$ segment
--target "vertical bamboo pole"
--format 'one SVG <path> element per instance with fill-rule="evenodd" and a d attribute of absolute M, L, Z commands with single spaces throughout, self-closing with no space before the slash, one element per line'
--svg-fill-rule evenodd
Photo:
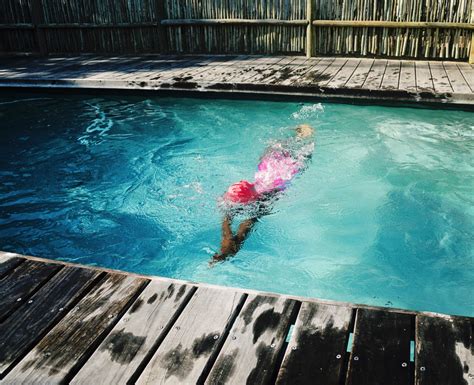
<path fill-rule="evenodd" d="M 310 58 L 310 57 L 314 56 L 313 41 L 313 23 L 312 25 L 313 19 L 313 0 L 306 0 L 307 2 L 306 6 L 307 4 L 306 10 L 308 23 L 306 33 L 306 57 Z"/>
<path fill-rule="evenodd" d="M 166 18 L 165 0 L 155 0 L 156 21 L 158 24 L 158 38 L 160 45 L 160 50 L 163 54 L 169 51 L 167 31 L 166 27 L 161 25 L 161 21 Z"/>
<path fill-rule="evenodd" d="M 41 0 L 33 0 L 31 4 L 31 19 L 35 29 L 35 33 L 39 51 L 41 55 L 47 55 L 48 51 L 47 50 L 47 44 L 45 36 L 44 30 L 38 27 L 39 24 L 43 24 L 44 22 L 43 12 Z"/>
<path fill-rule="evenodd" d="M 471 44 L 470 51 L 469 62 L 470 64 L 474 64 L 474 30 L 471 34 Z"/>

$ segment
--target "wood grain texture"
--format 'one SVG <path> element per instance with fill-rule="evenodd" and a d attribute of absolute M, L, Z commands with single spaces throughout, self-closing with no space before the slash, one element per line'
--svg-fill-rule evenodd
<path fill-rule="evenodd" d="M 352 76 L 361 62 L 360 59 L 348 59 L 343 67 L 333 78 L 329 80 L 325 83 L 322 83 L 322 85 L 332 88 L 341 88 L 345 86 L 345 85 Z"/>
<path fill-rule="evenodd" d="M 387 90 L 396 90 L 399 88 L 400 74 L 401 62 L 398 60 L 388 60 L 381 86 L 382 89 Z"/>
<path fill-rule="evenodd" d="M 349 335 L 349 328 L 352 316 L 352 307 L 326 305 L 304 302 L 302 305 L 281 366 L 276 383 L 280 385 L 286 384 L 297 385 L 321 384 L 330 385 L 338 385 L 345 374 L 344 369 L 347 342 Z"/>
<path fill-rule="evenodd" d="M 0 279 L 2 278 L 21 263 L 25 261 L 24 259 L 20 257 L 16 254 L 3 252 L 0 252 Z"/>
<path fill-rule="evenodd" d="M 171 330 L 166 337 L 137 381 L 138 385 L 149 384 L 193 384 L 197 382 L 206 366 L 210 356 L 224 339 L 225 332 L 244 298 L 243 294 L 237 293 L 230 290 L 219 290 L 207 288 L 198 288 Z"/>
<path fill-rule="evenodd" d="M 441 62 L 429 62 L 430 69 L 433 81 L 435 91 L 438 93 L 452 93 L 453 89 L 451 86 L 450 82 L 443 65 Z"/>
<path fill-rule="evenodd" d="M 470 93 L 471 89 L 461 73 L 456 63 L 452 63 L 444 62 L 443 66 L 445 70 L 451 86 L 454 92 L 461 93 Z"/>
<path fill-rule="evenodd" d="M 358 308 L 356 317 L 354 335 L 354 342 L 351 353 L 347 375 L 346 385 L 411 385 L 410 362 L 410 338 L 414 320 L 410 315 L 363 309 Z"/>
<path fill-rule="evenodd" d="M 278 298 L 250 295 L 236 321 L 207 379 L 205 384 L 264 384 L 268 383 L 276 369 L 278 355 L 285 341 L 296 302 L 283 297 Z"/>
<path fill-rule="evenodd" d="M 43 263 L 31 261 L 25 261 L 12 271 L 0 281 L 0 320 L 5 318 L 13 311 L 26 302 L 31 294 L 61 268 L 61 265 Z"/>
<path fill-rule="evenodd" d="M 73 303 L 85 293 L 101 272 L 92 270 L 73 267 L 65 267 L 42 287 L 28 300 L 26 304 L 13 313 L 0 327 L 0 374 L 4 373 L 9 366 L 29 350 L 48 329 L 68 312 Z"/>
<path fill-rule="evenodd" d="M 415 92 L 417 90 L 416 83 L 416 78 L 415 61 L 408 61 L 404 60 L 401 64 L 399 83 L 399 89 L 404 90 L 411 92 Z"/>
<path fill-rule="evenodd" d="M 362 88 L 367 89 L 376 89 L 376 90 L 380 88 L 384 77 L 385 70 L 387 66 L 387 60 L 376 60 L 373 64 L 367 76 Z"/>
<path fill-rule="evenodd" d="M 345 85 L 345 87 L 350 88 L 361 88 L 365 81 L 369 73 L 374 62 L 374 59 L 362 59 L 359 65 Z"/>
<path fill-rule="evenodd" d="M 6 383 L 25 384 L 59 384 L 65 382 L 71 374 L 81 366 L 84 358 L 94 347 L 95 341 L 99 340 L 103 333 L 108 331 L 134 297 L 146 282 L 146 280 L 119 274 L 107 274 L 104 280 L 82 299 L 25 357 L 5 378 Z"/>
<path fill-rule="evenodd" d="M 471 90 L 471 92 L 474 92 L 474 69 L 472 65 L 465 63 L 457 63 L 457 65 L 464 79 L 469 86 Z"/>
<path fill-rule="evenodd" d="M 474 381 L 474 319 L 469 319 L 442 317 L 434 317 L 418 315 L 416 319 L 416 348 L 415 371 L 415 385 L 424 385 L 440 384 L 447 385 L 472 385 Z"/>
<path fill-rule="evenodd" d="M 417 92 L 434 92 L 434 88 L 433 81 L 430 68 L 428 62 L 416 61 L 415 64 L 416 82 Z"/>
<path fill-rule="evenodd" d="M 98 383 L 108 384 L 125 383 L 131 379 L 137 369 L 156 343 L 162 340 L 177 317 L 179 311 L 187 301 L 189 296 L 194 292 L 194 288 L 190 286 L 163 282 L 155 281 L 149 284 L 122 318 L 70 383 L 89 385 L 92 378 Z"/>

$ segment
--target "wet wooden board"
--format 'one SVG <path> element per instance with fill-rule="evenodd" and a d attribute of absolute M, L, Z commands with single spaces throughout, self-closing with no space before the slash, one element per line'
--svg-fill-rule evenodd
<path fill-rule="evenodd" d="M 100 274 L 99 271 L 70 267 L 65 267 L 50 280 L 21 307 L 8 318 L 0 327 L 0 374 L 4 374 L 8 367 L 26 353 L 53 324 L 65 315 L 75 301 L 84 295 Z"/>
<path fill-rule="evenodd" d="M 306 85 L 310 84 L 317 83 L 321 78 L 322 73 L 324 72 L 331 66 L 335 59 L 333 58 L 323 58 L 314 66 L 299 79 L 298 78 L 295 82 L 298 86 L 302 85 Z"/>
<path fill-rule="evenodd" d="M 474 92 L 474 68 L 470 65 L 466 63 L 457 63 L 457 65 L 464 79 L 469 86 L 471 90 L 471 92 Z"/>
<path fill-rule="evenodd" d="M 205 369 L 209 359 L 224 339 L 226 331 L 237 312 L 241 303 L 245 297 L 242 294 L 226 290 L 218 290 L 199 287 L 169 333 L 166 337 L 137 381 L 138 385 L 151 384 L 192 384 L 196 383 Z"/>
<path fill-rule="evenodd" d="M 0 282 L 0 321 L 5 318 L 13 311 L 26 302 L 31 294 L 42 284 L 46 281 L 61 268 L 61 266 L 31 261 L 26 261 L 13 270 L 10 274 L 4 277 Z"/>
<path fill-rule="evenodd" d="M 413 316 L 406 314 L 395 313 L 377 310 L 358 309 L 355 323 L 354 342 L 349 360 L 346 385 L 411 385 L 410 362 L 410 340 L 413 321 Z"/>
<path fill-rule="evenodd" d="M 88 352 L 94 347 L 94 343 L 109 329 L 120 316 L 122 312 L 146 282 L 146 280 L 119 274 L 109 274 L 104 281 L 99 284 L 78 303 L 75 308 L 62 319 L 6 377 L 4 381 L 17 384 L 33 383 L 42 384 L 59 384 L 67 381 L 69 376 L 74 373 L 76 367 L 82 365 Z"/>
<path fill-rule="evenodd" d="M 423 316 L 419 314 L 416 318 L 416 346 L 417 358 L 415 362 L 415 385 L 422 385 L 441 384 L 446 385 L 471 385 L 474 381 L 474 319 Z"/>
<path fill-rule="evenodd" d="M 388 60 L 381 86 L 383 89 L 390 90 L 397 90 L 399 87 L 401 62 L 397 60 Z"/>
<path fill-rule="evenodd" d="M 443 63 L 439 62 L 429 62 L 430 69 L 433 81 L 435 91 L 438 93 L 452 93 L 453 91 L 448 77 L 444 68 Z"/>
<path fill-rule="evenodd" d="M 458 67 L 455 63 L 443 63 L 443 66 L 446 72 L 446 74 L 449 80 L 454 92 L 463 93 L 469 93 L 472 91 L 460 71 Z"/>
<path fill-rule="evenodd" d="M 430 69 L 428 62 L 420 61 L 416 61 L 415 64 L 416 84 L 418 92 L 434 92 L 434 87 Z"/>
<path fill-rule="evenodd" d="M 345 374 L 344 369 L 346 354 L 346 349 L 353 309 L 348 306 L 337 306 L 303 302 L 283 360 L 276 383 L 280 385 L 286 384 L 291 385 L 306 385 L 315 384 L 338 385 Z"/>
<path fill-rule="evenodd" d="M 355 71 L 361 62 L 360 59 L 349 59 L 342 68 L 333 79 L 328 80 L 326 83 L 321 83 L 321 85 L 333 88 L 340 88 L 344 86 L 352 76 Z"/>
<path fill-rule="evenodd" d="M 125 383 L 130 380 L 154 346 L 162 340 L 186 303 L 195 290 L 192 286 L 175 284 L 161 281 L 156 281 L 149 284 L 132 306 L 74 378 L 71 383 L 89 385 L 92 378 L 98 383 L 108 384 Z"/>
<path fill-rule="evenodd" d="M 42 280 L 19 307 L 13 310 L 0 325 L 0 384 L 30 384 L 153 383 L 176 384 L 198 383 L 217 384 L 297 384 L 319 383 L 327 385 L 370 385 L 374 384 L 397 385 L 469 384 L 473 377 L 474 359 L 472 343 L 473 318 L 436 315 L 332 303 L 324 303 L 313 300 L 248 292 L 244 290 L 185 283 L 159 278 L 147 278 L 38 259 L 0 252 L 0 262 L 18 258 L 25 261 L 6 272 L 5 278 L 11 283 L 22 276 L 19 271 L 40 271 L 40 265 L 57 270 Z M 346 346 L 356 311 L 352 352 L 347 354 Z M 416 346 L 412 362 L 410 355 L 411 339 L 414 345 L 416 335 Z"/>
<path fill-rule="evenodd" d="M 346 87 L 351 88 L 361 88 L 365 81 L 367 77 L 374 62 L 374 59 L 362 59 L 359 65 L 345 85 Z"/>
<path fill-rule="evenodd" d="M 376 60 L 372 66 L 362 87 L 364 89 L 379 89 L 381 86 L 387 64 L 387 60 Z"/>
<path fill-rule="evenodd" d="M 88 56 L 71 58 L 0 59 L 0 87 L 24 87 L 152 90 L 156 92 L 175 90 L 190 92 L 206 92 L 243 93 L 305 95 L 333 98 L 373 100 L 390 100 L 420 103 L 455 103 L 474 106 L 474 68 L 466 63 L 417 61 L 331 57 L 306 58 L 302 56 L 254 56 L 244 55 L 236 56 L 214 55 L 148 55 L 128 57 Z"/>
<path fill-rule="evenodd" d="M 11 270 L 18 266 L 18 265 L 24 261 L 24 259 L 17 256 L 17 255 L 10 253 L 0 253 L 0 279 Z"/>
<path fill-rule="evenodd" d="M 399 89 L 406 90 L 410 92 L 415 92 L 417 89 L 416 85 L 416 81 L 415 62 L 413 61 L 402 61 L 401 66 L 399 84 Z"/>
<path fill-rule="evenodd" d="M 206 384 L 264 384 L 268 383 L 275 370 L 279 353 L 285 341 L 290 324 L 291 318 L 296 302 L 288 299 L 252 295 L 247 298 L 246 302 L 227 339 L 208 377 Z"/>

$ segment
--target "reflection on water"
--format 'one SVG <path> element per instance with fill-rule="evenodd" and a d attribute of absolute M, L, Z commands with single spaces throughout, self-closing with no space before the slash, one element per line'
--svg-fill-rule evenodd
<path fill-rule="evenodd" d="M 474 131 L 472 114 L 465 112 L 305 103 L 194 100 L 72 96 L 58 97 L 19 96 L 15 99 L 2 96 L 0 102 L 0 249 L 151 274 L 338 300 L 470 315 L 474 315 L 472 292 L 474 285 L 472 234 L 474 212 L 472 198 Z M 318 128 L 316 149 L 310 166 L 275 204 L 271 214 L 262 218 L 240 252 L 234 259 L 209 269 L 208 260 L 219 249 L 221 220 L 216 201 L 232 182 L 253 178 L 259 158 L 268 144 L 292 134 L 288 129 L 305 122 Z"/>

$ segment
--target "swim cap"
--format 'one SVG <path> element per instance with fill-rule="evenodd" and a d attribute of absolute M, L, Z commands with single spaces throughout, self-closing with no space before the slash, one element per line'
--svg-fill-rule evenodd
<path fill-rule="evenodd" d="M 256 200 L 259 195 L 256 191 L 254 186 L 255 185 L 247 181 L 243 180 L 242 181 L 232 184 L 224 195 L 224 198 L 234 203 L 240 203 L 245 204 Z"/>

